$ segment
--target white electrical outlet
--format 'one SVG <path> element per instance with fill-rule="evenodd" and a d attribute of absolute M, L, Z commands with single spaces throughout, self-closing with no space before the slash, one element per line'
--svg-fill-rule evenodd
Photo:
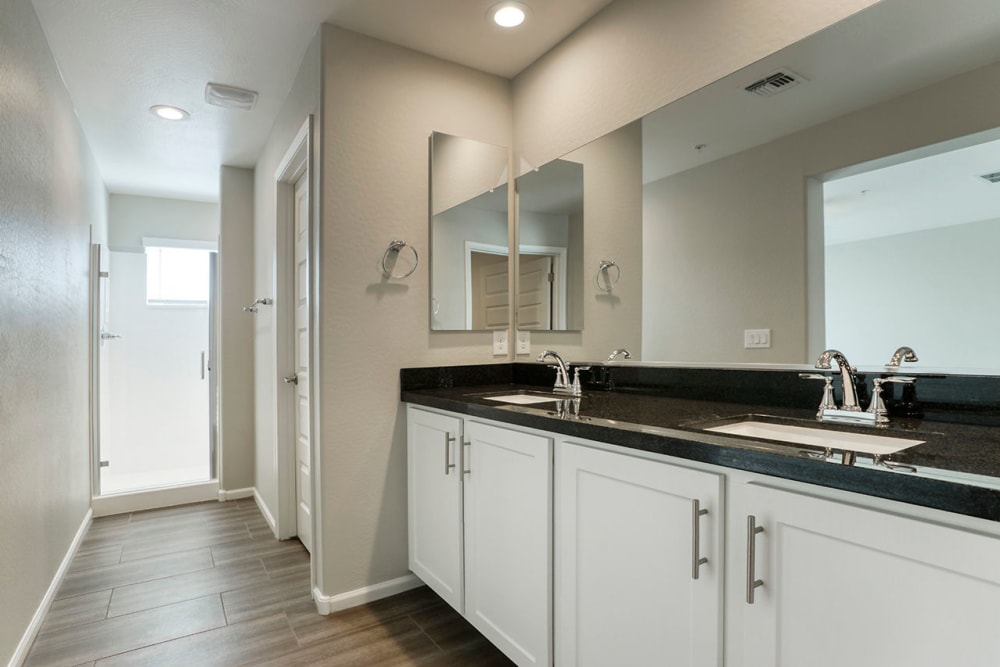
<path fill-rule="evenodd" d="M 516 354 L 521 355 L 525 355 L 530 354 L 530 331 L 519 331 L 516 332 Z"/>
<path fill-rule="evenodd" d="M 771 348 L 771 329 L 748 329 L 744 331 L 744 345 L 745 349 L 750 349 Z"/>
<path fill-rule="evenodd" d="M 493 330 L 493 356 L 504 356 L 508 354 L 508 334 L 507 330 Z"/>

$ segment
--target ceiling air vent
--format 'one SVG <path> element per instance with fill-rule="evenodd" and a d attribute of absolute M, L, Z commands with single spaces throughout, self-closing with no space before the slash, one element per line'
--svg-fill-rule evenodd
<path fill-rule="evenodd" d="M 745 87 L 746 91 L 758 96 L 767 97 L 791 88 L 806 80 L 801 76 L 789 70 L 785 69 L 771 74 Z"/>
<path fill-rule="evenodd" d="M 1000 171 L 996 172 L 980 175 L 980 178 L 988 182 L 993 184 L 1000 183 Z"/>
<path fill-rule="evenodd" d="M 258 92 L 218 83 L 207 83 L 205 91 L 205 100 L 210 104 L 226 108 L 248 111 L 253 109 L 257 100 Z"/>

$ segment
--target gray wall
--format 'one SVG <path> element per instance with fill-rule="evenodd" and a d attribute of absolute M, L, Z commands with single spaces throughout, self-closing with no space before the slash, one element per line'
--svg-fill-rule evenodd
<path fill-rule="evenodd" d="M 254 486 L 254 422 L 251 416 L 254 410 L 253 317 L 241 309 L 254 300 L 253 279 L 254 170 L 223 166 L 220 171 L 219 238 L 219 257 L 217 271 L 219 298 L 218 308 L 219 334 L 222 343 L 218 348 L 214 369 L 219 372 L 219 425 L 221 464 L 219 472 L 220 490 L 245 489 Z"/>
<path fill-rule="evenodd" d="M 210 241 L 217 241 L 219 234 L 219 204 L 213 203 L 155 197 L 115 194 L 111 194 L 109 208 L 109 244 L 111 249 L 117 251 L 144 252 L 142 237 L 150 237 Z"/>
<path fill-rule="evenodd" d="M 29 0 L 6 0 L 0 10 L 0 261 L 0 458 L 0 592 L 0 663 L 8 664 L 86 515 L 90 504 L 90 473 L 88 387 L 88 275 L 90 231 L 94 226 L 95 240 L 106 241 L 107 195 Z"/>

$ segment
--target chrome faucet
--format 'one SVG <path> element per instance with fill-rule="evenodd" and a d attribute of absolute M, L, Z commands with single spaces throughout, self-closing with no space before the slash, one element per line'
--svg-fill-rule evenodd
<path fill-rule="evenodd" d="M 626 360 L 631 359 L 631 354 L 628 349 L 622 348 L 613 350 L 609 356 L 608 355 L 607 361 L 615 361 L 618 356 L 620 356 Z"/>
<path fill-rule="evenodd" d="M 569 379 L 568 366 L 562 357 L 557 352 L 549 350 L 545 350 L 537 356 L 537 362 L 542 363 L 551 357 L 556 363 L 556 378 L 553 390 L 556 393 L 563 393 L 574 394 L 574 389 Z M 580 391 L 577 386 L 577 393 Z"/>
<path fill-rule="evenodd" d="M 838 364 L 843 386 L 843 398 L 840 410 L 850 412 L 860 412 L 861 408 L 858 403 L 855 379 L 856 369 L 851 367 L 845 356 L 839 350 L 829 349 L 822 352 L 815 364 L 816 369 L 831 370 L 831 360 Z"/>
<path fill-rule="evenodd" d="M 884 365 L 888 368 L 896 369 L 900 367 L 902 361 L 909 362 L 916 362 L 919 360 L 912 348 L 905 346 L 901 346 L 893 354 L 890 360 Z"/>

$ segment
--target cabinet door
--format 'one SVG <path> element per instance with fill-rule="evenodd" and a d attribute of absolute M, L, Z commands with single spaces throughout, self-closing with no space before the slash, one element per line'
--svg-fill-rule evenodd
<path fill-rule="evenodd" d="M 551 665 L 551 439 L 473 421 L 466 423 L 465 487 L 466 583 L 466 618 L 518 665 Z"/>
<path fill-rule="evenodd" d="M 557 445 L 555 493 L 556 551 L 556 657 L 559 665 L 628 666 L 718 666 L 722 656 L 722 476 L 564 442 Z"/>
<path fill-rule="evenodd" d="M 763 584 L 755 590 L 752 606 L 744 600 L 742 646 L 746 665 L 808 665 L 812 667 L 939 667 L 946 664 L 967 667 L 995 667 L 1000 664 L 1000 538 L 790 492 L 752 485 L 747 490 L 747 508 L 763 531 L 754 535 L 755 571 L 746 573 Z M 743 521 L 748 534 L 747 516 L 737 517 Z"/>
<path fill-rule="evenodd" d="M 410 407 L 408 411 L 407 445 L 408 459 L 408 494 L 409 568 L 425 583 L 459 612 L 463 612 L 462 487 L 461 470 L 458 464 L 461 445 L 462 422 L 459 418 L 430 412 Z"/>

